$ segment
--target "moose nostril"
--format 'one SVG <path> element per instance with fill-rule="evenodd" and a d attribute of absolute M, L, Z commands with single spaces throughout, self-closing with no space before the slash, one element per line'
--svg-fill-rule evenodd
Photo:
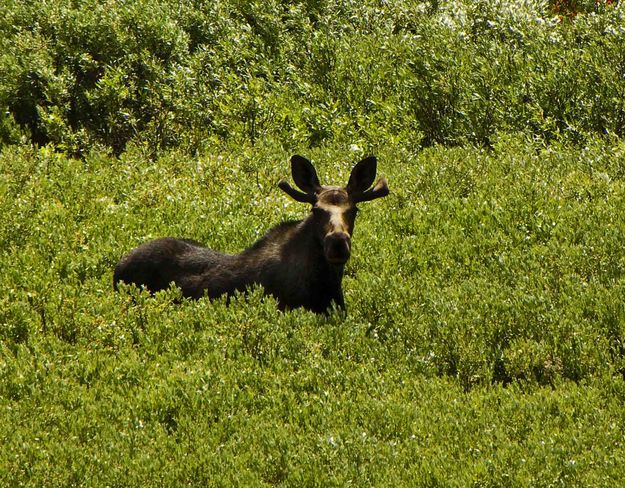
<path fill-rule="evenodd" d="M 348 249 L 350 245 L 350 238 L 348 234 L 344 233 L 336 233 L 332 234 L 330 234 L 327 238 L 329 242 L 333 245 L 340 246 L 346 246 Z"/>
<path fill-rule="evenodd" d="M 333 233 L 326 236 L 324 244 L 324 252 L 327 260 L 332 263 L 342 264 L 346 262 L 350 255 L 350 250 L 351 244 L 349 235 L 345 233 Z"/>

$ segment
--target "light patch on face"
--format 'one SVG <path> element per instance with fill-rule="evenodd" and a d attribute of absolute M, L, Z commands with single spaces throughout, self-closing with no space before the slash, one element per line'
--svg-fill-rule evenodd
<path fill-rule="evenodd" d="M 325 187 L 319 194 L 315 207 L 324 212 L 326 220 L 323 229 L 324 236 L 332 234 L 344 234 L 347 238 L 351 237 L 351 233 L 354 222 L 355 212 L 349 211 L 354 209 L 354 205 L 350 200 L 349 195 L 343 188 L 335 187 Z"/>
<path fill-rule="evenodd" d="M 332 233 L 343 233 L 350 236 L 349 227 L 345 219 L 344 218 L 343 214 L 340 210 L 338 211 L 332 211 L 330 214 L 330 228 Z"/>

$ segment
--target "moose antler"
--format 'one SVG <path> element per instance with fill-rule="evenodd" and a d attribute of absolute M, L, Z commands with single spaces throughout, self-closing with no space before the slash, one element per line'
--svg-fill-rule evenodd
<path fill-rule="evenodd" d="M 371 188 L 363 192 L 350 195 L 355 203 L 366 201 L 368 201 L 387 196 L 390 191 L 386 179 L 383 177 L 381 177 L 373 188 Z"/>
<path fill-rule="evenodd" d="M 299 202 L 305 203 L 309 203 L 314 205 L 317 201 L 317 196 L 313 193 L 304 193 L 297 190 L 290 186 L 286 181 L 283 180 L 278 183 L 278 187 L 290 196 L 290 197 Z"/>

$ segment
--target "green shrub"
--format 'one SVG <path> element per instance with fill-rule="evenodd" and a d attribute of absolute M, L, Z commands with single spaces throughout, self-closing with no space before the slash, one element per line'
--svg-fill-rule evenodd
<path fill-rule="evenodd" d="M 0 132 L 4 144 L 17 141 L 16 123 L 35 144 L 51 143 L 74 154 L 85 154 L 98 143 L 120 154 L 131 139 L 146 144 L 153 158 L 166 148 L 200 149 L 206 139 L 257 142 L 262 139 L 275 140 L 287 149 L 303 144 L 313 147 L 331 140 L 371 140 L 377 137 L 408 139 L 421 146 L 475 144 L 489 146 L 500 131 L 526 131 L 546 141 L 565 140 L 580 144 L 597 134 L 622 136 L 624 120 L 622 65 L 622 7 L 612 4 L 597 11 L 562 23 L 545 2 L 453 2 L 400 2 L 380 8 L 373 2 L 357 4 L 261 2 L 194 3 L 180 7 L 165 0 L 148 0 L 119 4 L 53 2 L 40 5 L 15 0 L 3 6 L 0 105 L 4 114 Z"/>

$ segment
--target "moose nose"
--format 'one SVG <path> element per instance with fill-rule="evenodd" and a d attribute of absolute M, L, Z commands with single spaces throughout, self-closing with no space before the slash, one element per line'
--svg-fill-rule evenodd
<path fill-rule="evenodd" d="M 350 258 L 351 242 L 349 234 L 342 232 L 335 232 L 327 235 L 324 240 L 324 253 L 327 260 L 332 264 L 343 264 Z"/>

